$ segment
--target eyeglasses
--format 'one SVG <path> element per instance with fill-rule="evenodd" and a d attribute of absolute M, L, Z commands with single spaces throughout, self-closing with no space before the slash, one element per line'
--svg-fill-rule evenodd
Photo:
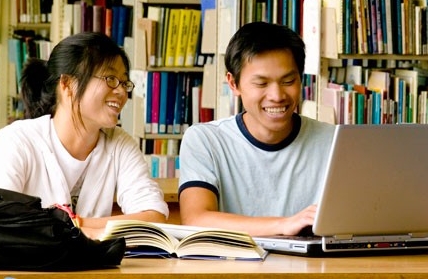
<path fill-rule="evenodd" d="M 128 92 L 132 92 L 135 86 L 133 82 L 129 80 L 123 81 L 121 81 L 116 77 L 112 75 L 108 76 L 94 76 L 94 77 L 105 80 L 107 86 L 113 89 L 116 89 L 120 84 Z"/>

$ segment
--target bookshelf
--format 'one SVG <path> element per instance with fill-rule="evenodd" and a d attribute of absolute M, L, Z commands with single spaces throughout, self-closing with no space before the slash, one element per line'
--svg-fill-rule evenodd
<path fill-rule="evenodd" d="M 415 41 L 417 37 L 421 41 L 428 36 L 414 30 L 426 30 L 426 24 L 420 24 L 403 32 L 402 40 L 407 43 L 403 45 L 413 45 L 414 50 L 410 50 L 399 52 L 392 48 L 387 49 L 385 40 L 383 51 L 362 52 L 357 50 L 355 44 L 345 42 L 345 38 L 355 38 L 356 30 L 348 29 L 357 26 L 356 24 L 348 24 L 347 18 L 353 15 L 346 10 L 353 3 L 365 3 L 369 5 L 376 3 L 400 3 L 400 1 L 324 0 L 291 1 L 295 4 L 284 7 L 285 2 L 275 1 L 218 0 L 216 4 L 217 33 L 216 64 L 217 109 L 216 114 L 217 118 L 228 116 L 237 112 L 237 100 L 230 97 L 230 92 L 224 80 L 224 50 L 229 39 L 239 26 L 251 21 L 260 20 L 287 25 L 302 35 L 307 47 L 305 71 L 306 78 L 303 82 L 302 101 L 309 95 L 311 99 L 307 99 L 311 104 L 311 111 L 307 113 L 320 121 L 330 121 L 328 116 L 324 116 L 322 101 L 322 89 L 328 86 L 330 79 L 330 70 L 338 60 L 342 63 L 359 61 L 370 65 L 374 61 L 385 61 L 390 69 L 398 68 L 401 61 L 416 62 L 425 69 L 427 68 L 428 55 L 421 53 L 423 46 L 418 53 Z M 409 9 L 406 13 L 411 16 L 412 1 L 401 1 Z M 402 21 L 408 26 L 417 21 L 410 16 Z M 310 26 L 318 32 L 309 32 L 305 34 L 305 26 Z M 421 6 L 419 10 L 423 12 L 427 12 L 426 4 L 419 1 Z M 370 23 L 386 26 L 385 19 Z M 394 36 L 388 43 L 398 40 L 399 36 Z M 367 68 L 380 68 L 379 64 Z M 261 17 L 258 11 L 266 11 Z M 369 20 L 375 16 L 367 14 Z M 398 22 L 393 15 L 392 21 Z M 287 10 L 292 13 L 280 13 Z M 309 90 L 312 94 L 307 94 L 305 90 Z"/>
<path fill-rule="evenodd" d="M 1 13 L 0 18 L 0 61 L 8 61 L 8 52 L 7 43 L 8 35 L 9 17 L 9 13 L 3 11 L 9 11 L 10 1 L 1 1 L 0 5 L 3 12 Z M 8 89 L 7 91 L 8 77 L 8 67 L 7 63 L 2 62 L 0 65 L 0 72 L 2 73 L 0 76 L 0 128 L 5 126 L 7 123 L 7 95 Z"/>
<path fill-rule="evenodd" d="M 385 3 L 393 6 L 401 1 L 368 1 L 368 10 L 380 10 L 385 9 L 384 13 L 370 14 L 359 13 L 357 9 L 362 0 L 353 1 L 353 6 L 350 1 L 329 1 L 325 0 L 318 13 L 322 14 L 320 61 L 319 67 L 317 99 L 317 119 L 323 119 L 321 111 L 325 106 L 323 100 L 325 88 L 334 86 L 338 84 L 344 88 L 337 91 L 338 97 L 351 107 L 351 117 L 336 115 L 335 124 L 376 124 L 399 123 L 427 123 L 426 114 L 425 98 L 421 93 L 428 90 L 428 77 L 426 73 L 428 62 L 426 47 L 427 43 L 427 31 L 417 19 L 426 18 L 427 10 L 426 3 L 407 1 L 402 2 L 400 15 L 404 17 L 401 21 L 396 14 L 399 8 L 389 7 Z M 354 96 L 356 90 L 361 89 L 359 85 L 363 86 L 364 103 L 366 108 L 362 113 L 364 117 L 363 123 L 359 122 L 355 123 L 352 118 L 356 108 L 352 101 L 346 95 Z M 360 83 L 350 83 L 347 79 L 353 69 L 360 69 Z M 367 25 L 368 35 L 362 36 L 356 26 Z M 403 93 L 395 83 L 398 79 L 404 81 Z M 380 94 L 380 105 L 373 103 Z M 341 111 L 340 105 L 336 105 L 335 111 Z M 375 36 L 376 32 L 383 35 Z M 338 13 L 340 17 L 334 18 Z M 328 17 L 335 19 L 329 21 Z M 401 100 L 400 94 L 405 98 Z M 379 120 L 377 114 L 381 114 Z M 399 115 L 402 110 L 403 116 Z"/>
<path fill-rule="evenodd" d="M 162 96 L 162 87 L 167 89 L 165 94 L 177 94 L 172 103 L 175 105 L 179 93 L 171 93 L 171 89 L 178 92 L 177 88 L 197 82 L 202 83 L 203 75 L 203 67 L 194 65 L 179 66 L 175 65 L 176 59 L 173 65 L 167 63 L 165 56 L 166 50 L 161 51 L 163 58 L 159 64 L 159 52 L 162 47 L 163 39 L 159 39 L 158 31 L 159 26 L 165 25 L 168 33 L 168 24 L 161 19 L 160 15 L 169 14 L 173 10 L 183 9 L 190 10 L 201 10 L 201 0 L 125 0 L 122 4 L 133 5 L 133 33 L 132 38 L 127 38 L 128 43 L 125 49 L 130 57 L 132 70 L 131 76 L 135 84 L 142 87 L 137 86 L 123 111 L 121 119 L 122 125 L 135 139 L 140 145 L 141 150 L 145 154 L 150 167 L 156 163 L 151 162 L 166 154 L 156 154 L 155 149 L 159 142 L 172 142 L 177 153 L 184 129 L 184 125 L 192 125 L 187 122 L 182 123 L 178 131 L 174 124 L 172 133 L 170 124 L 166 124 L 165 131 L 163 128 L 161 114 L 170 103 L 171 97 L 167 101 L 165 108 Z M 161 186 L 177 191 L 178 177 L 159 178 L 156 173 L 155 178 Z M 152 93 L 155 82 L 160 84 L 159 104 L 154 105 L 151 100 L 153 98 Z M 152 118 L 150 106 L 160 106 L 158 120 L 149 120 Z M 167 199 L 176 201 L 177 197 L 168 195 Z M 157 13 L 158 18 L 154 18 L 153 13 L 156 9 Z M 155 29 L 151 28 L 153 19 L 155 23 Z M 185 96 L 179 99 L 187 100 L 189 95 Z M 151 41 L 157 42 L 152 46 Z M 176 114 L 172 118 L 177 119 Z M 160 77 L 154 79 L 155 75 Z"/>

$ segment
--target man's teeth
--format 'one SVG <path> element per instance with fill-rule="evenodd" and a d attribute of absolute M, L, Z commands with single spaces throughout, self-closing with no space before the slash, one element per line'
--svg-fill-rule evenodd
<path fill-rule="evenodd" d="M 265 111 L 269 113 L 282 113 L 286 111 L 286 108 L 284 107 L 279 107 L 274 108 L 265 108 Z"/>
<path fill-rule="evenodd" d="M 120 108 L 120 105 L 118 103 L 114 102 L 107 102 L 107 105 L 113 107 Z"/>

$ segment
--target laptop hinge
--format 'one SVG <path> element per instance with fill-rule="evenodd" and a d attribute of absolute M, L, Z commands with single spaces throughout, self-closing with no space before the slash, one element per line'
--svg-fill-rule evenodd
<path fill-rule="evenodd" d="M 351 240 L 353 239 L 353 235 L 351 234 L 346 234 L 342 235 L 335 235 L 333 236 L 335 240 Z"/>
<path fill-rule="evenodd" d="M 428 232 L 419 232 L 417 233 L 409 233 L 409 235 L 413 238 L 427 238 L 428 236 Z"/>

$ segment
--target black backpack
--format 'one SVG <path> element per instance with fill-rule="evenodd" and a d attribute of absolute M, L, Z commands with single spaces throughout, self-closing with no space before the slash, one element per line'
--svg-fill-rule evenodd
<path fill-rule="evenodd" d="M 0 269 L 17 270 L 75 270 L 101 268 L 115 266 L 120 264 L 125 252 L 125 240 L 121 238 L 104 241 L 93 240 L 85 236 L 79 228 L 74 226 L 72 221 L 67 212 L 55 207 L 47 208 L 41 208 L 41 198 L 3 189 L 0 189 Z"/>

